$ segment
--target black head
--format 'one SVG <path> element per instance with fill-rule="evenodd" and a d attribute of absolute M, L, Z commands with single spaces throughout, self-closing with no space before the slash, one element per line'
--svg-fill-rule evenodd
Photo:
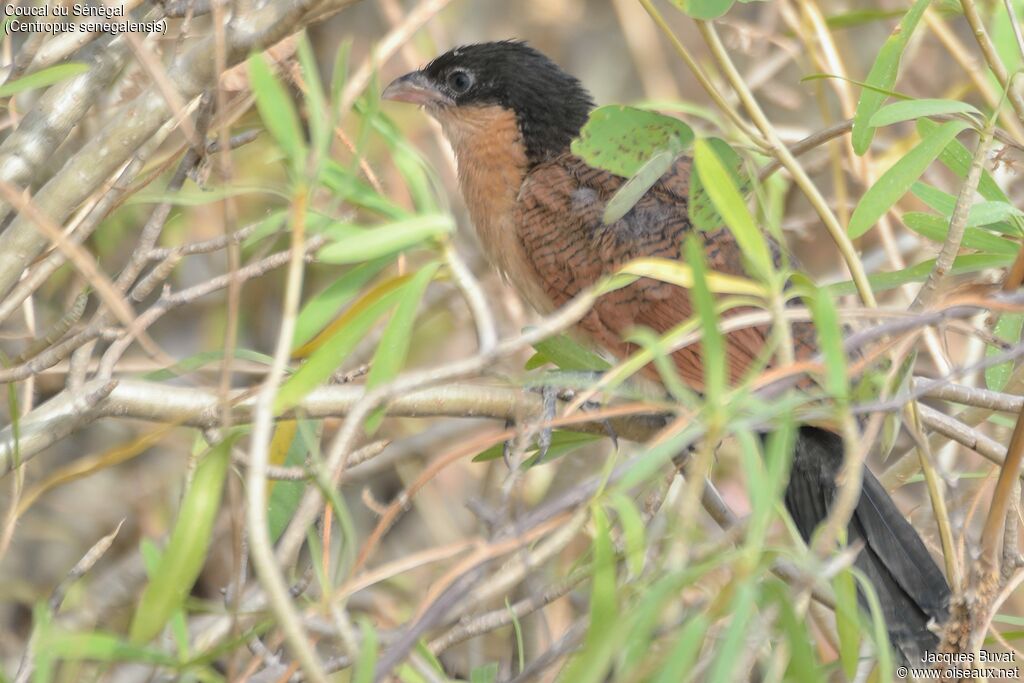
<path fill-rule="evenodd" d="M 577 79 L 565 72 L 543 54 L 522 42 L 502 41 L 458 47 L 436 58 L 421 70 L 407 74 L 391 83 L 383 94 L 383 98 L 420 104 L 435 114 L 448 107 L 499 106 L 514 112 L 531 163 L 537 163 L 567 149 L 572 139 L 577 136 L 594 104 L 589 94 Z"/>

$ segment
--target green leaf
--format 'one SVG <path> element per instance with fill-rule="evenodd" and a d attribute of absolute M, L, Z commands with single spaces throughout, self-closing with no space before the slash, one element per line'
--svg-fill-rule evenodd
<path fill-rule="evenodd" d="M 817 661 L 812 638 L 806 619 L 797 615 L 789 588 L 777 581 L 772 580 L 765 583 L 765 589 L 779 611 L 778 627 L 786 637 L 790 655 L 784 680 L 808 683 L 827 680 Z"/>
<path fill-rule="evenodd" d="M 677 155 L 669 150 L 664 150 L 653 155 L 626 183 L 624 183 L 606 205 L 603 217 L 604 224 L 609 225 L 623 218 L 659 179 L 671 168 Z"/>
<path fill-rule="evenodd" d="M 591 165 L 607 170 L 617 175 L 628 178 L 634 175 L 655 155 L 666 150 L 677 153 L 685 149 L 694 139 L 693 130 L 685 123 L 675 118 L 640 109 L 618 105 L 609 105 L 594 110 L 577 138 L 571 143 L 571 150 Z"/>
<path fill-rule="evenodd" d="M 526 364 L 526 369 L 530 370 L 541 366 L 546 363 L 552 363 L 562 370 L 583 372 L 588 371 L 603 371 L 608 369 L 612 366 L 601 357 L 583 346 L 567 335 L 557 335 L 533 344 L 537 352 Z"/>
<path fill-rule="evenodd" d="M 690 292 L 691 300 L 697 311 L 703 333 L 701 340 L 701 352 L 704 369 L 704 391 L 709 405 L 717 408 L 723 405 L 724 394 L 728 379 L 724 341 L 718 325 L 718 317 L 713 296 L 707 285 L 707 269 L 704 253 L 696 238 L 692 234 L 686 238 L 684 250 L 688 262 L 694 274 L 694 286 Z"/>
<path fill-rule="evenodd" d="M 961 101 L 945 99 L 917 99 L 913 100 L 896 102 L 879 109 L 870 119 L 869 125 L 873 127 L 879 127 L 910 120 L 937 115 L 963 113 L 981 116 L 981 112 L 971 105 Z"/>
<path fill-rule="evenodd" d="M 931 0 L 916 0 L 893 32 L 882 46 L 866 79 L 866 83 L 889 90 L 895 84 L 903 51 Z M 875 129 L 868 123 L 884 102 L 886 96 L 873 90 L 864 89 L 861 93 L 854 116 L 851 141 L 855 152 L 859 155 L 864 154 L 870 145 Z"/>
<path fill-rule="evenodd" d="M 90 65 L 79 62 L 70 62 L 52 66 L 15 80 L 0 85 L 0 98 L 7 97 L 22 92 L 51 85 L 89 71 Z"/>
<path fill-rule="evenodd" d="M 341 199 L 351 204 L 380 214 L 392 220 L 399 220 L 409 218 L 411 214 L 406 210 L 379 194 L 369 185 L 354 175 L 351 170 L 345 168 L 332 159 L 325 159 L 320 172 L 319 181 Z"/>
<path fill-rule="evenodd" d="M 828 16 L 825 19 L 827 26 L 832 29 L 838 29 L 854 27 L 866 24 L 901 16 L 905 13 L 901 10 L 881 10 L 873 9 L 871 10 L 854 10 L 846 12 L 842 12 Z"/>
<path fill-rule="evenodd" d="M 336 52 L 331 77 L 330 95 L 331 101 L 332 120 L 336 122 L 337 113 L 340 105 L 340 97 L 347 83 L 349 60 L 352 42 L 350 38 L 346 38 L 341 43 Z"/>
<path fill-rule="evenodd" d="M 719 18 L 727 13 L 734 3 L 734 0 L 672 0 L 673 4 L 677 6 L 682 12 L 695 19 L 704 20 L 711 20 Z"/>
<path fill-rule="evenodd" d="M 311 339 L 338 315 L 339 311 L 353 299 L 364 285 L 391 263 L 391 258 L 381 258 L 363 263 L 347 271 L 325 289 L 316 295 L 303 306 L 297 318 L 293 343 L 293 347 L 297 348 Z"/>
<path fill-rule="evenodd" d="M 188 489 L 184 495 L 177 519 L 168 544 L 162 555 L 159 567 L 142 593 L 129 630 L 131 642 L 136 645 L 149 642 L 162 630 L 174 611 L 182 607 L 205 562 L 215 518 L 220 506 L 224 480 L 230 460 L 231 449 L 241 432 L 232 432 L 229 436 L 213 446 L 197 465 Z"/>
<path fill-rule="evenodd" d="M 730 618 L 717 648 L 717 653 L 707 679 L 711 683 L 730 683 L 735 681 L 735 667 L 742 659 L 736 655 L 743 648 L 745 636 L 752 623 L 757 593 L 753 582 L 737 583 L 736 593 L 728 609 Z"/>
<path fill-rule="evenodd" d="M 952 171 L 962 180 L 966 178 L 973 160 L 973 152 L 957 140 L 952 140 L 939 156 L 939 160 Z M 977 189 L 979 194 L 988 201 L 999 201 L 1010 203 L 1009 199 L 987 169 L 983 169 L 981 178 Z M 922 137 L 939 127 L 939 123 L 926 119 L 919 119 L 916 125 L 920 136 Z"/>
<path fill-rule="evenodd" d="M 920 141 L 913 149 L 901 158 L 880 177 L 864 194 L 854 211 L 848 227 L 848 233 L 851 239 L 856 239 L 865 233 L 905 194 L 956 135 L 969 125 L 961 121 L 948 121 Z"/>
<path fill-rule="evenodd" d="M 622 529 L 622 535 L 625 542 L 625 558 L 627 567 L 631 575 L 635 577 L 642 573 L 644 564 L 646 547 L 644 523 L 634 501 L 620 492 L 615 492 L 610 496 L 610 501 L 616 512 Z"/>
<path fill-rule="evenodd" d="M 840 661 L 847 680 L 854 679 L 859 660 L 861 639 L 859 623 L 859 611 L 855 581 L 849 569 L 844 569 L 836 575 L 832 581 L 836 604 L 835 612 L 837 633 L 839 641 L 839 649 Z"/>
<path fill-rule="evenodd" d="M 271 540 L 276 542 L 293 517 L 307 486 L 306 481 L 276 481 L 270 491 L 268 503 L 268 523 Z M 289 467 L 300 467 L 304 465 L 311 448 L 301 426 L 294 427 L 292 439 L 282 465 Z M 280 422 L 277 427 L 278 431 L 283 430 L 289 422 Z M 311 429 L 314 424 L 310 421 L 305 421 L 307 430 Z"/>
<path fill-rule="evenodd" d="M 873 583 L 861 572 L 853 567 L 850 571 L 855 578 L 860 587 L 860 591 L 868 605 L 868 609 L 871 619 L 871 632 L 876 646 L 877 660 L 878 664 L 877 669 L 878 679 L 884 681 L 890 681 L 894 680 L 893 664 L 887 627 L 880 602 Z"/>
<path fill-rule="evenodd" d="M 1024 324 L 1024 314 L 1014 313 L 1004 313 L 999 318 L 993 331 L 996 336 L 1012 345 L 1020 344 L 1022 328 Z M 1007 362 L 992 366 L 985 370 L 985 381 L 988 389 L 996 391 L 1002 391 L 1010 377 L 1014 366 L 1013 360 Z M 989 345 L 986 349 L 986 357 L 998 354 L 1003 350 Z"/>
<path fill-rule="evenodd" d="M 591 507 L 594 530 L 592 576 L 591 582 L 589 624 L 582 649 L 566 668 L 562 680 L 578 683 L 598 683 L 604 680 L 616 651 L 611 646 L 616 635 L 618 620 L 618 599 L 616 573 L 616 562 L 607 519 L 602 509 L 596 504 Z"/>
<path fill-rule="evenodd" d="M 820 348 L 824 357 L 825 373 L 825 389 L 836 401 L 844 404 L 849 401 L 850 391 L 846 370 L 847 364 L 846 356 L 843 346 L 843 336 L 838 314 L 831 296 L 827 290 L 817 290 L 812 303 L 812 312 Z"/>
<path fill-rule="evenodd" d="M 498 662 L 492 662 L 475 668 L 470 673 L 470 683 L 494 683 L 498 680 L 499 666 Z"/>
<path fill-rule="evenodd" d="M 545 464 L 565 455 L 579 448 L 601 439 L 602 437 L 595 434 L 562 430 L 554 430 L 551 435 L 551 440 L 545 460 Z M 473 458 L 472 462 L 484 462 L 498 459 L 502 457 L 504 448 L 503 444 L 498 444 L 483 451 Z M 523 465 L 524 469 L 536 464 L 534 458 L 529 458 Z M 540 448 L 534 443 L 527 452 L 536 453 Z"/>
<path fill-rule="evenodd" d="M 710 625 L 707 617 L 703 614 L 697 614 L 685 623 L 668 656 L 652 683 L 679 683 L 681 672 L 693 671 L 706 634 Z"/>
<path fill-rule="evenodd" d="M 720 228 L 724 222 L 705 189 L 699 172 L 694 168 L 691 173 L 689 196 L 689 209 L 691 221 L 700 230 L 712 230 Z M 750 180 L 744 172 L 742 158 L 729 144 L 720 138 L 708 137 L 703 140 L 713 149 L 732 178 L 735 185 L 742 194 L 746 194 L 751 186 Z"/>
<path fill-rule="evenodd" d="M 316 58 L 309 40 L 308 33 L 304 31 L 300 37 L 297 50 L 303 78 L 305 83 L 306 107 L 313 146 L 320 156 L 325 154 L 333 138 L 332 128 L 330 118 L 329 105 L 325 96 Z"/>
<path fill-rule="evenodd" d="M 948 234 L 949 224 L 948 218 L 932 214 L 919 212 L 908 212 L 903 215 L 903 222 L 913 231 L 937 243 L 944 243 Z M 962 242 L 963 247 L 991 253 L 1016 254 L 1019 249 L 1019 245 L 1013 241 L 1002 238 L 984 230 L 972 227 L 966 227 Z"/>
<path fill-rule="evenodd" d="M 152 649 L 124 641 L 115 634 L 97 631 L 78 633 L 54 629 L 37 646 L 45 649 L 48 657 L 69 661 L 119 662 L 133 662 L 174 668 L 177 663 L 176 659 L 156 649 Z"/>
<path fill-rule="evenodd" d="M 772 259 L 766 240 L 756 225 L 743 197 L 723 163 L 713 148 L 701 138 L 695 141 L 694 159 L 696 168 L 702 179 L 702 185 L 726 224 L 736 238 L 742 252 L 753 268 L 753 274 L 760 277 L 767 277 L 772 271 Z"/>
<path fill-rule="evenodd" d="M 655 279 L 689 289 L 694 286 L 695 278 L 693 270 L 686 264 L 672 259 L 652 258 L 631 260 L 621 268 L 621 273 Z M 705 282 L 710 291 L 717 294 L 731 294 L 761 298 L 768 298 L 769 292 L 764 285 L 746 278 L 715 271 L 711 271 L 706 274 Z"/>
<path fill-rule="evenodd" d="M 210 351 L 204 351 L 182 359 L 170 367 L 147 373 L 143 375 L 144 379 L 155 381 L 164 381 L 188 374 L 202 368 L 211 363 L 222 361 L 225 355 L 222 349 Z M 235 348 L 233 358 L 264 364 L 269 367 L 273 360 L 271 356 L 247 349 Z"/>
<path fill-rule="evenodd" d="M 319 251 L 317 257 L 322 262 L 336 264 L 358 263 L 393 254 L 415 246 L 429 239 L 453 232 L 454 223 L 450 215 L 438 215 L 419 216 L 369 229 L 356 232 L 331 243 Z"/>
<path fill-rule="evenodd" d="M 368 619 L 364 617 L 359 622 L 362 637 L 352 683 L 373 683 L 378 654 L 378 633 Z"/>
<path fill-rule="evenodd" d="M 293 172 L 300 172 L 305 158 L 305 144 L 301 126 L 290 96 L 275 76 L 261 53 L 254 53 L 248 60 L 250 83 L 255 97 L 257 108 L 266 127 L 291 161 Z"/>
<path fill-rule="evenodd" d="M 876 293 L 888 290 L 912 282 L 923 282 L 934 267 L 935 259 L 930 259 L 897 271 L 876 274 L 869 276 L 869 282 Z M 1015 258 L 1005 254 L 962 254 L 955 259 L 950 273 L 956 275 L 974 273 L 990 268 L 1002 268 L 1011 264 Z M 835 296 L 856 294 L 856 288 L 850 280 L 833 284 L 825 288 Z"/>
<path fill-rule="evenodd" d="M 386 287 L 383 283 L 365 295 L 342 316 L 336 329 L 329 328 L 329 336 L 319 343 L 303 365 L 281 386 L 275 401 L 275 415 L 285 412 L 299 403 L 308 393 L 328 379 L 386 311 L 394 305 L 399 289 Z"/>
<path fill-rule="evenodd" d="M 373 357 L 366 383 L 367 390 L 371 389 L 386 383 L 396 376 L 405 362 L 413 336 L 413 330 L 417 311 L 427 287 L 441 265 L 435 262 L 422 267 L 397 293 L 398 303 L 384 331 Z M 368 418 L 365 426 L 368 433 L 373 433 L 378 428 L 385 412 L 382 406 Z"/>

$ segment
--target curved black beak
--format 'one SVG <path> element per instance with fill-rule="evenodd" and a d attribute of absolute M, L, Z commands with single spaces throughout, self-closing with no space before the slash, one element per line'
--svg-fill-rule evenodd
<path fill-rule="evenodd" d="M 439 106 L 453 103 L 451 98 L 436 87 L 422 72 L 417 71 L 409 73 L 394 80 L 387 86 L 381 95 L 382 99 L 428 106 Z"/>

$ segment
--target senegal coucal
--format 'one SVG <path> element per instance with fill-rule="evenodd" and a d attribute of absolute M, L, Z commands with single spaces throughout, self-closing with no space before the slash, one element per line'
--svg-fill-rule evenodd
<path fill-rule="evenodd" d="M 497 42 L 458 47 L 436 58 L 421 70 L 400 77 L 385 88 L 383 98 L 422 105 L 440 124 L 457 157 L 460 188 L 488 259 L 532 306 L 541 311 L 551 311 L 631 260 L 643 257 L 679 258 L 684 237 L 695 235 L 703 242 L 710 266 L 723 273 L 744 274 L 739 246 L 728 230 L 696 231 L 688 213 L 691 159 L 682 156 L 619 221 L 603 223 L 604 208 L 626 179 L 590 165 L 569 150 L 595 104 L 581 83 L 539 52 L 521 42 Z M 869 577 L 878 593 L 893 645 L 907 662 L 919 663 L 922 651 L 935 649 L 938 640 L 927 624 L 946 620 L 950 593 L 946 581 L 921 540 L 875 477 L 865 470 L 861 497 L 849 524 L 848 543 L 864 545 L 854 563 Z M 578 326 L 595 341 L 621 358 L 632 350 L 622 336 L 639 325 L 663 334 L 693 314 L 686 289 L 652 279 L 641 279 L 600 299 Z M 806 426 L 800 428 L 784 502 L 805 540 L 827 516 L 836 491 L 836 476 L 843 460 L 842 439 L 831 431 Z M 732 378 L 739 378 L 764 349 L 765 329 L 749 328 L 725 336 Z M 681 376 L 699 391 L 703 378 L 699 349 L 694 345 L 674 352 L 672 358 Z M 813 346 L 813 338 L 806 330 L 793 333 L 798 345 Z"/>

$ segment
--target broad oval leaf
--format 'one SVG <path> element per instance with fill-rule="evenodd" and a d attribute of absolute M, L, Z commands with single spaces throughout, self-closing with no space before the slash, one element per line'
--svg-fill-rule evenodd
<path fill-rule="evenodd" d="M 571 143 L 571 151 L 591 165 L 602 168 L 622 177 L 632 177 L 655 155 L 666 150 L 675 153 L 682 151 L 693 141 L 694 135 L 690 127 L 678 119 L 642 109 L 618 105 L 609 105 L 594 110 L 577 138 Z"/>
<path fill-rule="evenodd" d="M 964 121 L 947 121 L 925 137 L 910 151 L 885 172 L 865 193 L 852 214 L 848 228 L 848 233 L 851 239 L 856 239 L 865 233 L 905 194 L 956 135 L 969 126 Z"/>

